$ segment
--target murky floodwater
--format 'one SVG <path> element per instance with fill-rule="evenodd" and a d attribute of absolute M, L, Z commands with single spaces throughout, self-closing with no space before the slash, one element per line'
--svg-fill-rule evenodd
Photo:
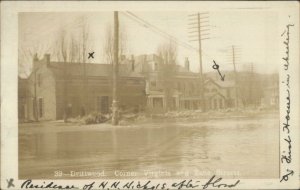
<path fill-rule="evenodd" d="M 251 178 L 277 178 L 279 173 L 279 127 L 278 119 L 272 118 L 255 119 L 227 120 L 220 120 L 201 122 L 194 121 L 173 123 L 169 122 L 159 122 L 130 126 L 113 127 L 101 126 L 65 126 L 57 124 L 45 123 L 32 126 L 28 124 L 20 126 L 19 147 L 19 175 L 21 179 L 28 178 L 32 179 L 41 178 L 104 178 L 123 178 L 152 178 L 157 177 L 161 178 L 206 177 L 216 174 L 224 177 Z"/>

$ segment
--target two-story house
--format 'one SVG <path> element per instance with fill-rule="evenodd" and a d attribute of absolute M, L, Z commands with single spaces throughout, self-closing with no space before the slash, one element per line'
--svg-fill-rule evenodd
<path fill-rule="evenodd" d="M 188 58 L 185 61 L 185 65 L 183 66 L 175 64 L 165 64 L 161 58 L 155 54 L 145 55 L 136 56 L 134 60 L 135 64 L 135 70 L 140 73 L 144 75 L 146 82 L 147 110 L 154 113 L 174 110 L 191 109 L 201 109 L 200 106 L 201 101 L 200 92 L 200 81 L 199 74 L 190 71 Z"/>
<path fill-rule="evenodd" d="M 29 91 L 32 95 L 28 102 L 29 106 L 29 117 L 33 120 L 47 120 L 62 119 L 65 113 L 69 113 L 69 117 L 74 117 L 87 114 L 93 112 L 97 112 L 106 113 L 110 112 L 112 100 L 112 64 L 106 64 L 74 63 L 54 62 L 50 60 L 50 55 L 46 54 L 43 59 L 39 60 L 36 56 L 33 61 L 33 70 L 28 80 L 28 85 Z M 120 106 L 123 109 L 133 108 L 139 110 L 143 108 L 146 102 L 145 89 L 145 83 L 144 76 L 132 71 L 132 65 L 128 64 L 120 64 L 119 69 L 118 91 Z"/>

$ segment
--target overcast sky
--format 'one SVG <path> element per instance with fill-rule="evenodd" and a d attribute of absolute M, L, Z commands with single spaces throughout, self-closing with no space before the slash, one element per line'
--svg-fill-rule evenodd
<path fill-rule="evenodd" d="M 227 11 L 209 12 L 210 39 L 202 41 L 203 61 L 203 68 L 204 72 L 208 72 L 213 71 L 212 66 L 214 60 L 219 64 L 221 70 L 232 70 L 231 54 L 232 44 L 236 47 L 239 55 L 236 61 L 238 70 L 242 70 L 249 69 L 249 64 L 253 63 L 256 72 L 265 73 L 270 73 L 277 72 L 278 58 L 278 43 L 279 39 L 278 32 L 278 20 L 276 12 L 266 11 L 232 11 Z M 19 45 L 25 52 L 29 49 L 38 49 L 39 53 L 44 53 L 49 46 L 52 47 L 57 37 L 59 29 L 63 27 L 75 34 L 78 29 L 78 21 L 83 15 L 87 19 L 89 24 L 91 41 L 93 45 L 89 51 L 95 52 L 95 59 L 91 62 L 100 63 L 104 63 L 103 48 L 106 28 L 113 25 L 113 12 L 96 12 L 82 13 L 20 13 L 19 18 Z M 124 13 L 120 12 L 119 16 L 120 22 L 120 29 L 126 32 L 126 39 L 127 48 L 126 52 L 128 55 L 135 54 L 133 55 L 156 53 L 158 45 L 168 40 L 168 39 L 150 30 L 150 28 L 129 18 Z M 187 43 L 198 49 L 198 42 L 189 42 L 188 15 L 194 12 L 166 12 L 132 12 L 134 14 L 160 29 L 160 30 L 173 36 L 181 43 Z M 184 57 L 189 57 L 191 68 L 194 71 L 199 71 L 199 57 L 197 51 L 178 45 L 178 64 L 184 65 Z M 29 65 L 28 60 L 20 57 L 21 61 Z"/>

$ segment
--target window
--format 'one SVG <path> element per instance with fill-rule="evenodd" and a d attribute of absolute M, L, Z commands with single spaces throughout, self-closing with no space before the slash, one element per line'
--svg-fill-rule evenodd
<path fill-rule="evenodd" d="M 150 83 L 151 87 L 156 87 L 156 81 L 151 81 Z"/>
<path fill-rule="evenodd" d="M 163 108 L 163 99 L 161 98 L 153 98 L 153 107 L 156 108 Z"/>
<path fill-rule="evenodd" d="M 195 90 L 194 88 L 194 84 L 192 82 L 190 85 L 190 95 L 193 95 Z"/>
<path fill-rule="evenodd" d="M 217 99 L 214 99 L 214 109 L 217 109 Z"/>
<path fill-rule="evenodd" d="M 44 103 L 43 98 L 39 98 L 38 104 L 39 108 L 38 106 L 39 110 L 39 116 L 40 118 L 43 117 L 44 113 Z"/>
<path fill-rule="evenodd" d="M 129 85 L 136 85 L 140 84 L 140 81 L 138 80 L 131 79 L 133 80 L 128 80 L 125 82 Z M 124 82 L 124 81 L 123 80 L 123 82 Z"/>
<path fill-rule="evenodd" d="M 32 109 L 34 118 L 36 118 L 37 114 L 36 113 L 37 108 L 36 110 L 36 102 L 34 97 L 32 100 L 32 107 L 33 105 Z"/>
<path fill-rule="evenodd" d="M 219 108 L 223 109 L 223 100 L 221 99 L 219 99 Z"/>
<path fill-rule="evenodd" d="M 135 71 L 135 63 L 133 59 L 132 62 L 132 71 Z"/>
<path fill-rule="evenodd" d="M 172 97 L 172 102 L 171 109 L 174 110 L 175 110 L 177 106 L 176 105 L 176 98 L 174 97 Z"/>
<path fill-rule="evenodd" d="M 180 91 L 181 89 L 181 87 L 180 82 L 177 82 L 176 87 L 177 85 L 177 90 Z"/>
<path fill-rule="evenodd" d="M 98 96 L 97 99 L 97 111 L 102 113 L 105 114 L 109 113 L 109 97 L 107 96 Z"/>
<path fill-rule="evenodd" d="M 155 61 L 154 66 L 154 71 L 157 71 L 158 69 L 158 65 Z"/>
<path fill-rule="evenodd" d="M 185 100 L 184 104 L 185 108 L 186 109 L 190 109 L 190 101 L 189 100 Z"/>
<path fill-rule="evenodd" d="M 230 89 L 227 89 L 227 95 L 228 99 L 230 96 L 231 98 Z"/>

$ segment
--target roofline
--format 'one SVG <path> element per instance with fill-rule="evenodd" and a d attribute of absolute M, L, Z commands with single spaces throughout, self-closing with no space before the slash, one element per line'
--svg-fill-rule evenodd
<path fill-rule="evenodd" d="M 226 98 L 226 97 L 220 93 L 218 92 L 214 94 L 210 97 L 209 96 L 210 99 L 217 95 L 219 95 L 223 97 L 225 100 Z"/>
<path fill-rule="evenodd" d="M 207 77 L 207 81 L 204 82 L 205 84 L 204 85 L 206 85 L 206 82 L 207 84 L 209 80 L 210 81 L 217 85 L 217 86 L 221 88 L 225 88 L 227 87 L 223 87 L 221 86 L 209 77 Z"/>

